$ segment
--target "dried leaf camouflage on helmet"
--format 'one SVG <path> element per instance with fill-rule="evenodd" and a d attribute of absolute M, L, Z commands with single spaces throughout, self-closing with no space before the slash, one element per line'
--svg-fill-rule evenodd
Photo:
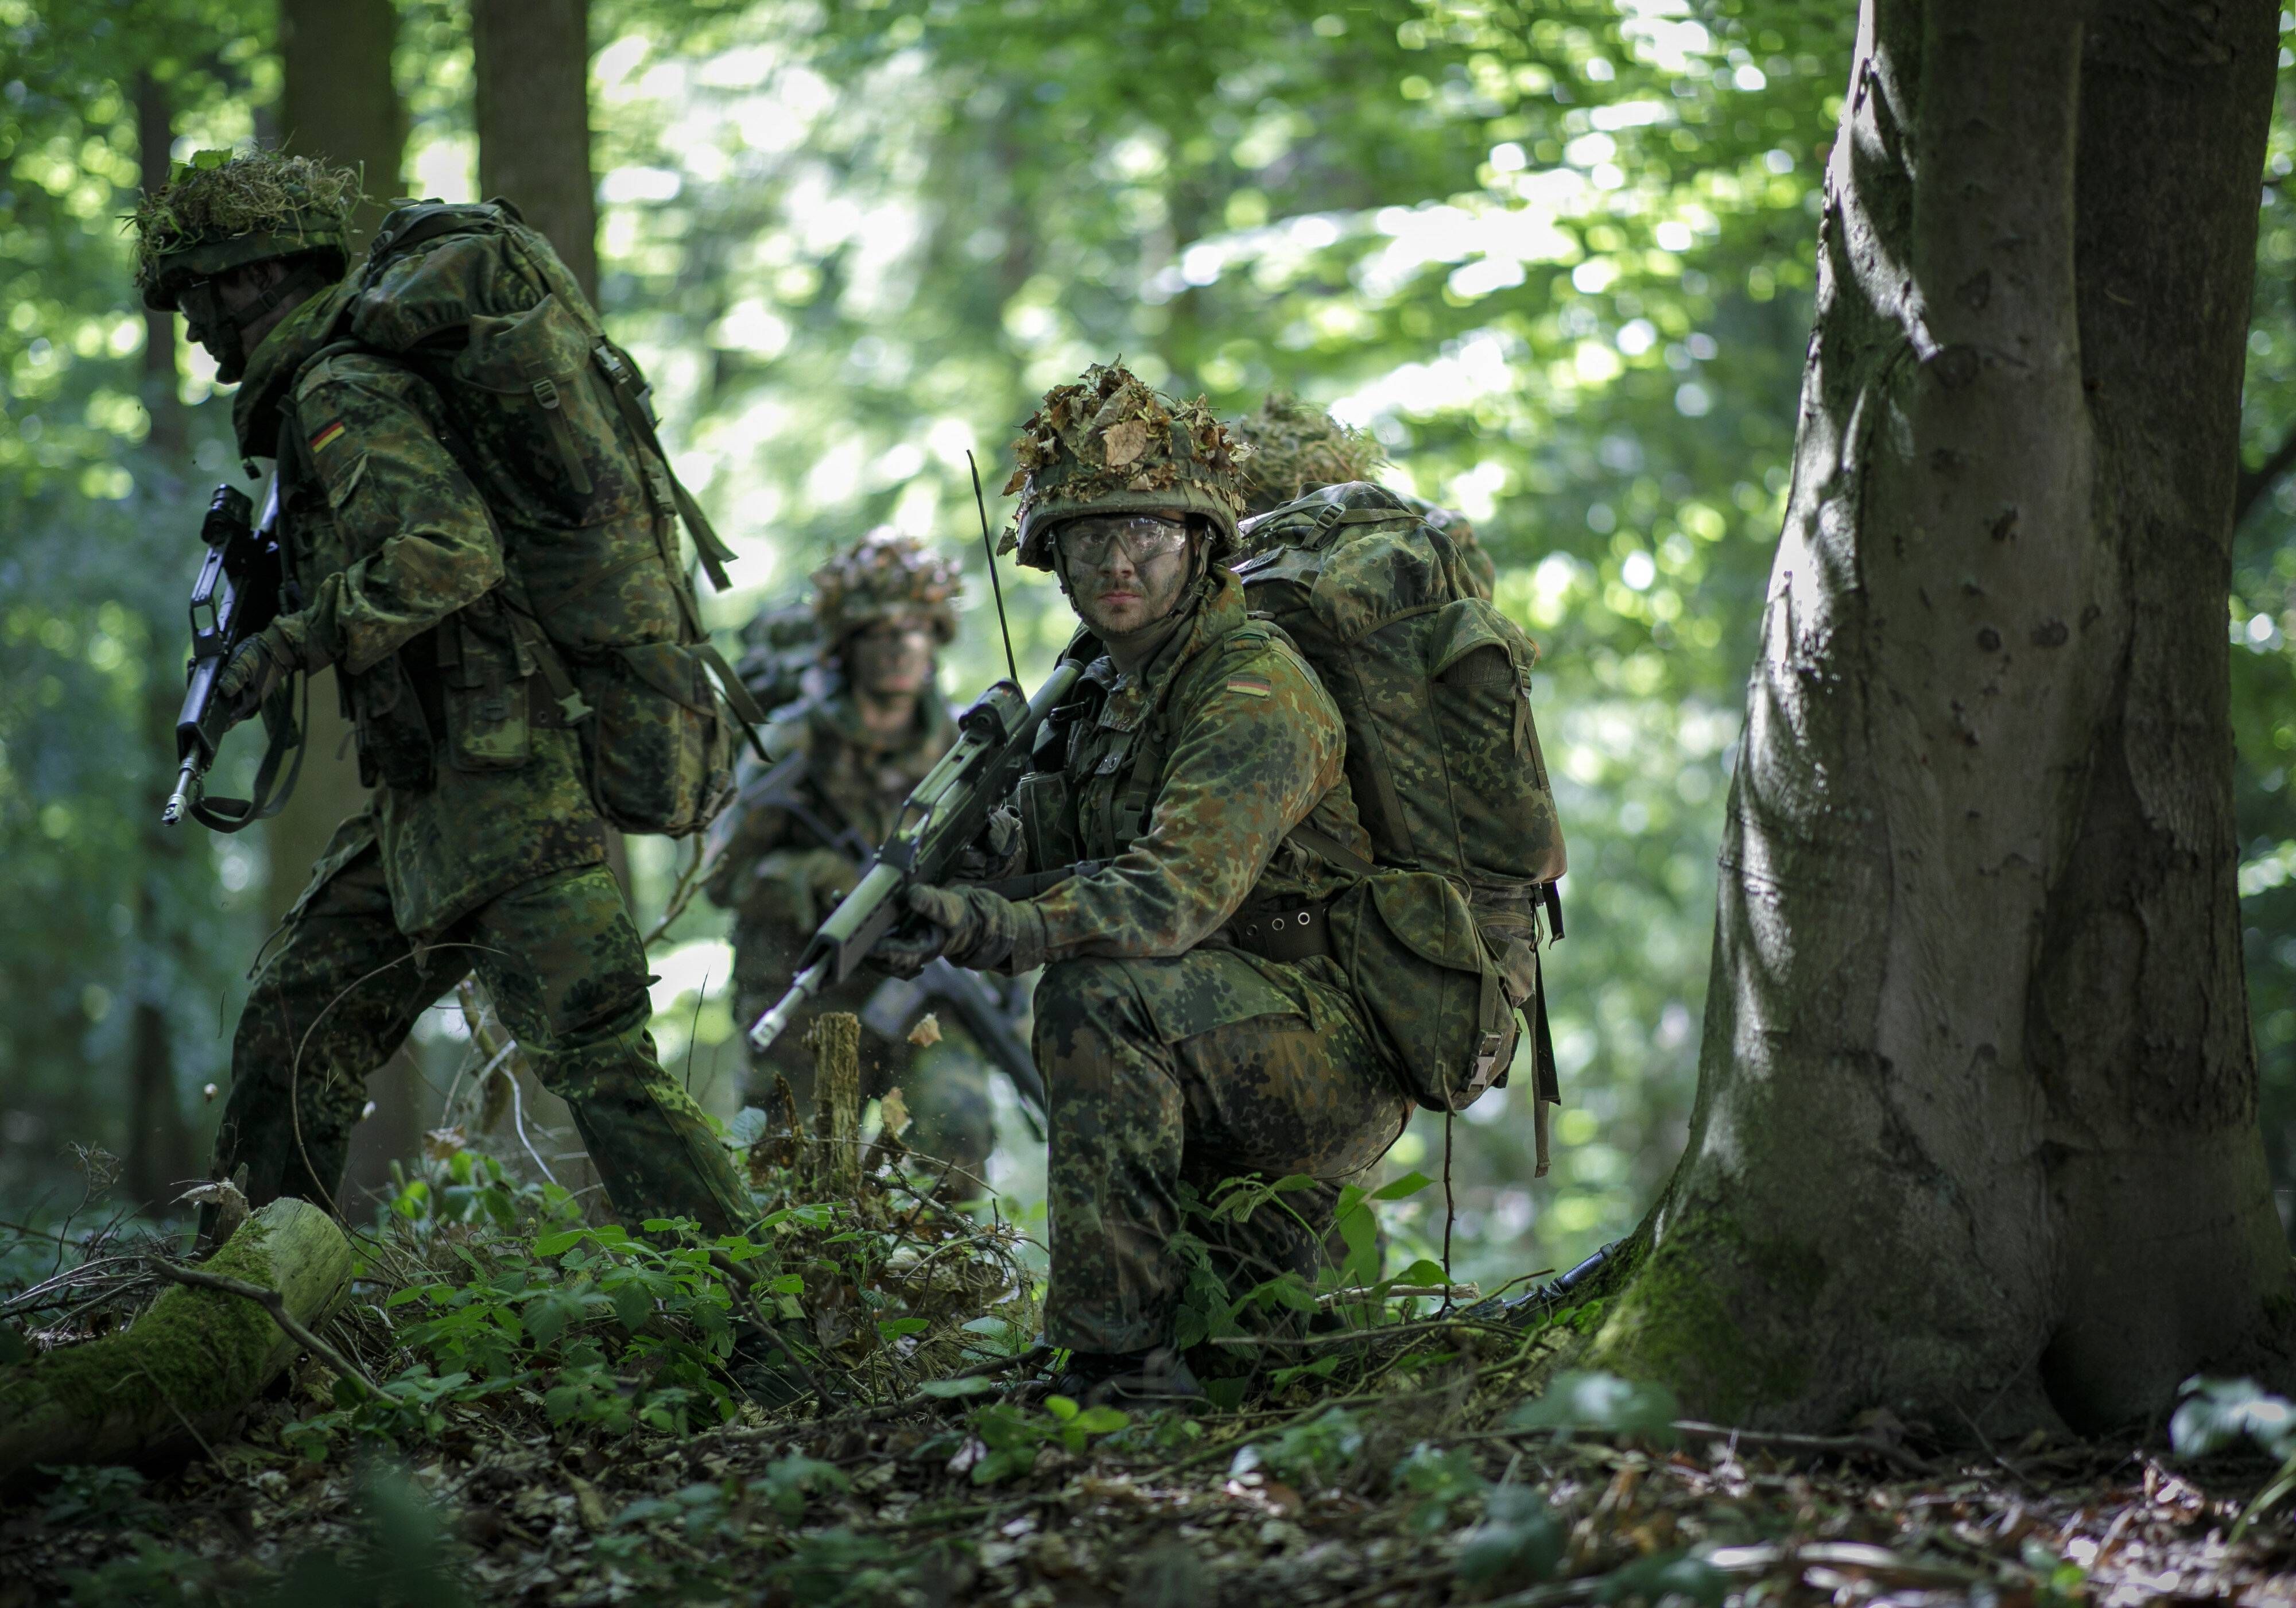
<path fill-rule="evenodd" d="M 1249 454 L 1201 398 L 1182 403 L 1146 385 L 1119 363 L 1090 367 L 1078 382 L 1054 387 L 1023 426 L 1013 447 L 1018 464 L 1004 494 L 1020 493 L 1020 505 L 998 550 L 1017 553 L 1023 566 L 1050 570 L 1052 530 L 1059 522 L 1083 513 L 1177 510 L 1205 516 L 1217 532 L 1209 556 L 1220 562 L 1235 552 L 1235 522 L 1245 504 L 1242 463 Z"/>
<path fill-rule="evenodd" d="M 261 151 L 237 156 L 205 150 L 176 168 L 159 193 L 146 193 L 126 223 L 138 234 L 136 282 L 148 308 L 172 312 L 185 283 L 256 261 L 320 250 L 334 253 L 338 275 L 346 262 L 349 215 L 364 198 L 359 173 L 306 158 Z"/>
<path fill-rule="evenodd" d="M 1249 514 L 1264 513 L 1323 486 L 1367 480 L 1384 460 L 1376 440 L 1366 432 L 1341 423 L 1325 410 L 1281 391 L 1269 393 L 1257 411 L 1236 420 L 1230 429 L 1236 439 L 1252 448 L 1244 468 Z"/>
<path fill-rule="evenodd" d="M 915 539 L 880 530 L 868 535 L 813 572 L 813 609 L 824 644 L 832 649 L 849 636 L 881 621 L 911 616 L 922 616 L 944 645 L 954 638 L 956 625 L 952 603 L 961 588 L 961 572 L 953 560 L 931 551 Z"/>

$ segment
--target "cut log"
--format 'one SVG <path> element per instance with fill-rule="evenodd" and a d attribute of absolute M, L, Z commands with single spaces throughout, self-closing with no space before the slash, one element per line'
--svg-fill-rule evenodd
<path fill-rule="evenodd" d="M 213 1288 L 171 1285 L 126 1331 L 0 1369 L 0 1495 L 12 1494 L 37 1481 L 38 1465 L 137 1463 L 164 1458 L 226 1436 L 250 1400 L 303 1350 L 257 1301 Z M 203 1267 L 205 1272 L 279 1292 L 286 1311 L 306 1329 L 323 1323 L 348 1288 L 352 1270 L 350 1248 L 340 1227 L 320 1207 L 283 1197 L 256 1211 Z"/>

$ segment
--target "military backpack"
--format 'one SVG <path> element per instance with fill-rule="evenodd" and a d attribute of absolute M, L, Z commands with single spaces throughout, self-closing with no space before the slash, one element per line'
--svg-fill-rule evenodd
<path fill-rule="evenodd" d="M 495 514 L 508 570 L 497 609 L 511 675 L 540 674 L 558 716 L 581 734 L 592 798 L 603 818 L 622 831 L 680 836 L 702 829 L 732 793 L 732 713 L 747 726 L 763 714 L 705 636 L 676 531 L 682 519 L 716 587 L 726 589 L 728 552 L 672 470 L 656 432 L 646 386 L 633 359 L 611 340 L 564 262 L 508 201 L 466 205 L 429 201 L 399 207 L 384 220 L 335 324 L 336 347 L 380 352 L 410 364 L 437 388 L 447 416 L 445 441 Z M 449 709 L 448 742 L 456 764 L 488 762 L 488 736 Z M 449 674 L 484 652 L 457 641 L 439 655 Z M 523 762 L 515 734 L 496 738 L 504 764 Z"/>
<path fill-rule="evenodd" d="M 1562 936 L 1555 882 L 1565 871 L 1564 842 L 1529 700 L 1537 645 L 1481 593 L 1455 543 L 1394 494 L 1367 482 L 1327 487 L 1246 522 L 1242 534 L 1255 554 L 1234 566 L 1254 614 L 1281 627 L 1318 674 L 1343 716 L 1349 787 L 1377 861 L 1369 867 L 1337 845 L 1306 845 L 1367 875 L 1362 895 L 1332 912 L 1332 942 L 1365 1005 L 1396 1049 L 1410 1093 L 1430 1109 L 1460 1110 L 1504 1080 L 1516 1045 L 1515 1008 L 1522 1009 L 1532 1033 L 1542 1171 L 1546 1106 L 1559 1100 L 1538 957 L 1544 915 L 1550 937 Z"/>

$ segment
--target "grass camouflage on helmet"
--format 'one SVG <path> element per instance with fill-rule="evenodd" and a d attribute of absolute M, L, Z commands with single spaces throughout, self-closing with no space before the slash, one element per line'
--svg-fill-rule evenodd
<path fill-rule="evenodd" d="M 1385 458 L 1373 436 L 1341 423 L 1324 409 L 1280 391 L 1268 393 L 1258 410 L 1237 420 L 1229 428 L 1237 439 L 1252 448 L 1243 469 L 1249 514 L 1265 513 L 1324 486 L 1368 480 Z"/>
<path fill-rule="evenodd" d="M 174 312 L 184 285 L 252 262 L 315 252 L 332 254 L 334 278 L 348 263 L 347 239 L 351 211 L 364 199 L 359 174 L 306 158 L 262 151 L 236 156 L 219 151 L 201 151 L 176 168 L 158 193 L 146 193 L 126 223 L 137 233 L 136 283 L 149 308 Z"/>
<path fill-rule="evenodd" d="M 813 572 L 814 611 L 824 646 L 833 649 L 849 636 L 882 620 L 922 615 L 943 645 L 953 640 L 956 629 L 952 603 L 962 586 L 957 564 L 908 537 L 881 531 L 871 533 Z"/>
<path fill-rule="evenodd" d="M 1018 553 L 1018 563 L 1040 570 L 1053 569 L 1052 532 L 1060 522 L 1082 513 L 1176 511 L 1204 516 L 1216 532 L 1208 556 L 1221 563 L 1236 554 L 1236 520 L 1244 506 L 1243 460 L 1250 450 L 1236 441 L 1202 398 L 1183 403 L 1153 390 L 1119 363 L 1090 367 L 1078 382 L 1054 387 L 1023 426 L 1013 447 L 1018 464 L 1004 494 L 1020 493 L 1020 506 L 998 551 Z"/>

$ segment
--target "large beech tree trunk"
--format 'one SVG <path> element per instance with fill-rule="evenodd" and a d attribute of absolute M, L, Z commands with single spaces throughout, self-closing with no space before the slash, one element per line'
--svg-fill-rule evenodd
<path fill-rule="evenodd" d="M 2286 1366 L 2296 1309 L 2259 1138 L 2235 898 L 2226 605 L 2239 398 L 2263 142 L 2277 48 L 2272 6 L 2115 0 L 1869 0 L 1826 187 L 1817 302 L 1791 495 L 1729 808 L 1700 1089 L 1688 1149 L 1597 1321 L 1591 1361 L 1674 1382 L 1702 1415 L 1821 1426 L 1883 1406 L 1958 1436 L 2066 1424 L 2088 1432 L 2156 1413 L 2196 1369 Z"/>
<path fill-rule="evenodd" d="M 38 1466 L 145 1461 L 184 1450 L 190 1442 L 222 1439 L 253 1399 L 300 1350 L 261 1306 L 240 1295 L 175 1284 L 125 1331 L 0 1369 L 0 1496 L 34 1482 Z M 348 1242 L 332 1218 L 314 1204 L 285 1197 L 253 1213 L 204 1266 L 204 1270 L 277 1292 L 287 1312 L 308 1329 L 322 1324 L 348 1288 L 353 1264 Z"/>

